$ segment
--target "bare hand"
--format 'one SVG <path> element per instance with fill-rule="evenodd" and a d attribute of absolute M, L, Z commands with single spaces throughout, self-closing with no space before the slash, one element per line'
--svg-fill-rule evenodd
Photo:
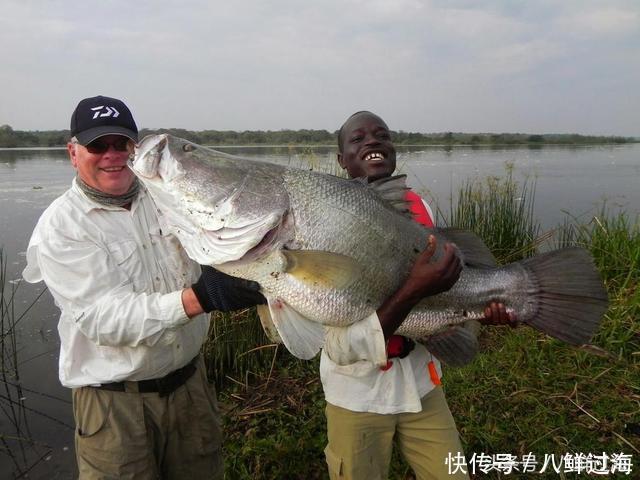
<path fill-rule="evenodd" d="M 431 263 L 430 262 L 436 250 L 436 238 L 430 234 L 428 244 L 424 251 L 419 255 L 405 283 L 376 310 L 386 340 L 394 333 L 415 305 L 425 297 L 443 292 L 451 288 L 458 279 L 462 269 L 462 264 L 456 253 L 455 245 L 449 243 L 445 244 L 443 257 L 437 262 Z"/>
<path fill-rule="evenodd" d="M 485 317 L 479 321 L 485 325 L 508 325 L 513 328 L 518 327 L 517 315 L 512 311 L 507 309 L 503 303 L 495 302 L 491 302 L 485 309 Z"/>
<path fill-rule="evenodd" d="M 462 270 L 462 264 L 456 252 L 455 246 L 449 242 L 444 245 L 444 256 L 437 262 L 430 262 L 436 250 L 437 244 L 435 236 L 430 235 L 428 239 L 428 244 L 426 248 L 417 259 L 404 286 L 412 292 L 412 297 L 420 299 L 424 297 L 438 294 L 448 290 L 455 284 L 459 277 Z"/>

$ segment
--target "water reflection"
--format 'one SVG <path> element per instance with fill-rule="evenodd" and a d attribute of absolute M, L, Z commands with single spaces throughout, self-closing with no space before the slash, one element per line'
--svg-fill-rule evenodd
<path fill-rule="evenodd" d="M 9 165 L 15 164 L 18 161 L 27 158 L 35 160 L 51 160 L 52 156 L 57 156 L 61 153 L 66 154 L 66 150 L 62 148 L 46 149 L 10 149 L 0 148 L 0 162 Z"/>

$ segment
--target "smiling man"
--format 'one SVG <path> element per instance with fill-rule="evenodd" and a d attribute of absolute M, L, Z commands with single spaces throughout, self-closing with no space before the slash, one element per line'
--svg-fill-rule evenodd
<path fill-rule="evenodd" d="M 138 138 L 138 130 L 130 110 L 120 99 L 98 96 L 81 100 L 71 116 L 71 139 L 66 147 L 76 174 L 71 186 L 44 211 L 33 232 L 27 251 L 27 265 L 22 275 L 29 282 L 44 281 L 61 311 L 58 327 L 60 338 L 59 374 L 62 385 L 71 388 L 76 425 L 75 446 L 80 478 L 138 478 L 143 479 L 222 478 L 221 423 L 213 386 L 208 382 L 200 349 L 208 334 L 209 318 L 204 312 L 245 308 L 263 301 L 257 284 L 230 277 L 209 267 L 201 267 L 189 259 L 176 238 L 163 229 L 156 206 L 127 165 L 129 154 Z"/>
<path fill-rule="evenodd" d="M 439 360 L 423 345 L 394 334 L 412 309 L 422 298 L 448 290 L 457 280 L 462 267 L 452 244 L 445 245 L 445 254 L 438 262 L 430 262 L 436 246 L 432 236 L 428 245 L 418 258 L 404 284 L 369 317 L 348 327 L 328 329 L 320 364 L 320 374 L 327 403 L 326 409 L 328 441 L 325 451 L 330 478 L 360 480 L 387 478 L 394 440 L 419 479 L 468 478 L 460 469 L 451 476 L 445 461 L 449 455 L 456 456 L 462 449 L 455 423 L 440 385 L 441 370 Z M 351 178 L 365 178 L 369 182 L 391 176 L 396 169 L 396 151 L 387 124 L 378 116 L 366 110 L 351 115 L 340 129 L 338 137 L 338 162 Z M 428 227 L 433 227 L 433 216 L 430 209 L 417 194 L 408 191 L 406 199 L 416 221 Z M 499 324 L 515 322 L 502 304 L 492 302 L 487 308 L 482 323 Z M 381 349 L 384 354 L 386 345 L 387 366 L 379 367 L 373 359 Z"/>
<path fill-rule="evenodd" d="M 81 100 L 71 117 L 71 132 L 72 138 L 66 146 L 73 166 L 77 171 L 76 181 L 82 189 L 96 195 L 122 196 L 128 193 L 133 199 L 139 187 L 135 176 L 127 165 L 129 154 L 138 138 L 137 127 L 129 109 L 122 101 L 108 97 L 99 96 Z"/>

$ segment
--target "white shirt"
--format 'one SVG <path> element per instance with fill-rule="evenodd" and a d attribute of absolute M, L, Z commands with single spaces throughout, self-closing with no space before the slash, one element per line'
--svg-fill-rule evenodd
<path fill-rule="evenodd" d="M 440 363 L 422 344 L 416 343 L 414 350 L 404 358 L 393 357 L 390 369 L 384 370 L 379 367 L 386 365 L 385 339 L 376 313 L 348 327 L 328 329 L 320 362 L 320 374 L 326 401 L 332 404 L 352 411 L 391 414 L 422 411 L 421 398 L 435 387 L 430 377 L 428 363 L 433 360 L 439 377 L 443 376 Z"/>
<path fill-rule="evenodd" d="M 442 375 L 441 364 L 422 344 L 416 343 L 414 350 L 404 358 L 391 358 L 392 366 L 386 370 L 379 369 L 387 363 L 384 335 L 378 318 L 375 312 L 367 318 L 347 327 L 334 327 L 326 329 L 325 344 L 321 354 L 320 367 L 320 374 L 326 401 L 333 405 L 353 411 L 386 414 L 392 414 L 422 411 L 421 398 L 435 387 L 430 377 L 428 363 L 432 360 L 440 378 Z M 434 218 L 429 206 L 425 203 L 429 215 Z"/>
<path fill-rule="evenodd" d="M 188 258 L 176 238 L 162 232 L 156 207 L 143 187 L 129 210 L 101 205 L 89 199 L 78 187 L 74 178 L 72 187 L 49 206 L 41 216 L 33 232 L 27 251 L 27 265 L 23 273 L 25 280 L 33 283 L 44 280 L 61 312 L 58 328 L 61 344 L 59 363 L 60 382 L 68 388 L 127 380 L 140 380 L 161 377 L 184 365 L 197 355 L 207 335 L 209 322 L 207 315 L 201 314 L 189 320 L 182 305 L 181 291 L 196 281 L 200 273 L 200 267 Z"/>

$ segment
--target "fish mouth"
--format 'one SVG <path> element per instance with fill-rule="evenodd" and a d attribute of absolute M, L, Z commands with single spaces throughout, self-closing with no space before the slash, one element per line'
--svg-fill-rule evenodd
<path fill-rule="evenodd" d="M 159 166 L 163 151 L 168 143 L 168 138 L 165 133 L 160 135 L 147 135 L 142 140 L 135 148 L 133 159 L 129 160 L 128 165 L 136 174 L 147 179 L 151 179 L 159 176 Z"/>

